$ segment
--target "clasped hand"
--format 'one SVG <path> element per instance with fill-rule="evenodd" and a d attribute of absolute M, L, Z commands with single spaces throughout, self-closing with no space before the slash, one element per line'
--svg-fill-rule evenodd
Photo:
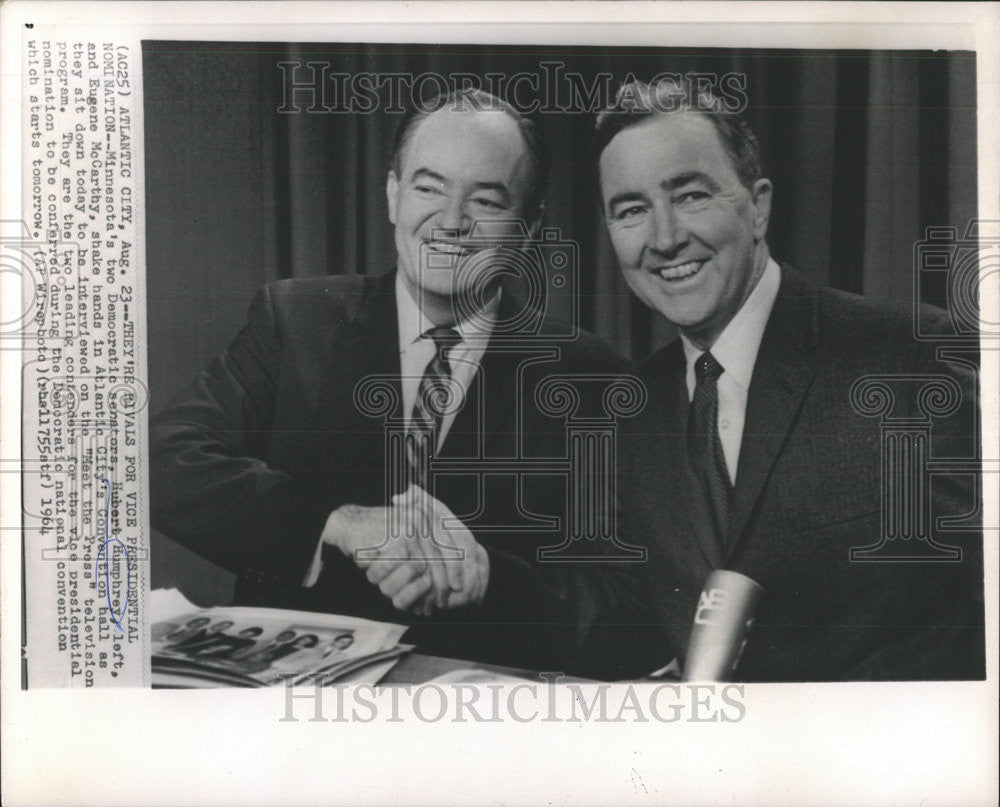
<path fill-rule="evenodd" d="M 394 496 L 389 507 L 342 506 L 329 515 L 321 539 L 327 544 L 335 546 L 365 571 L 368 579 L 399 609 L 426 616 L 437 610 L 456 608 L 481 602 L 486 590 L 489 572 L 488 555 L 464 524 L 454 516 L 448 507 L 420 487 L 411 485 L 404 493 Z"/>

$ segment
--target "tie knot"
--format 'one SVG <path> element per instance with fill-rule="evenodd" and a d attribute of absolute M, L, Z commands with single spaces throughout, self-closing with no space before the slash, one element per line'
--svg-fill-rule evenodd
<path fill-rule="evenodd" d="M 706 351 L 696 361 L 694 367 L 697 382 L 707 381 L 716 381 L 724 372 L 723 368 L 711 353 Z"/>
<path fill-rule="evenodd" d="M 446 326 L 439 326 L 427 330 L 422 336 L 433 340 L 437 349 L 441 351 L 443 348 L 445 357 L 447 357 L 451 350 L 462 341 L 462 337 L 454 328 Z"/>

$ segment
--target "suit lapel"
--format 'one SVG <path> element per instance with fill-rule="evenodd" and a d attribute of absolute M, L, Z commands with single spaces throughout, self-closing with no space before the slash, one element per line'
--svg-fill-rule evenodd
<path fill-rule="evenodd" d="M 818 339 L 818 318 L 816 290 L 805 280 L 784 266 L 781 285 L 763 337 L 751 380 L 742 439 L 734 505 L 730 525 L 728 559 L 740 543 L 764 485 L 793 425 L 815 372 L 812 353 Z"/>
<path fill-rule="evenodd" d="M 398 322 L 395 289 L 395 271 L 376 277 L 365 294 L 359 301 L 353 319 L 353 332 L 358 344 L 367 346 L 354 353 L 359 366 L 371 367 L 373 372 L 393 372 L 398 375 L 400 370 Z"/>
<path fill-rule="evenodd" d="M 395 288 L 395 271 L 366 281 L 363 292 L 352 301 L 345 301 L 345 321 L 340 332 L 329 337 L 329 344 L 325 345 L 325 371 L 321 380 L 317 424 L 319 428 L 327 427 L 338 431 L 358 427 L 361 433 L 383 428 L 366 413 L 359 411 L 354 402 L 354 387 L 363 377 L 375 375 L 382 376 L 395 389 L 395 400 L 402 402 Z M 347 427 L 345 418 L 363 421 Z M 401 417 L 401 405 L 391 416 Z"/>

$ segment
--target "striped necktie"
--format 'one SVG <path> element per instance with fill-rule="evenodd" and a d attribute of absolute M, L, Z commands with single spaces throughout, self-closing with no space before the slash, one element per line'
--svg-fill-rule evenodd
<path fill-rule="evenodd" d="M 724 453 L 718 430 L 718 396 L 717 381 L 725 370 L 709 352 L 705 352 L 695 362 L 696 385 L 689 412 L 688 435 L 688 451 L 692 466 L 706 496 L 713 519 L 713 531 L 717 545 L 707 548 L 720 563 L 724 561 L 729 523 L 729 513 L 732 490 Z"/>
<path fill-rule="evenodd" d="M 430 472 L 430 460 L 436 451 L 442 422 L 446 413 L 454 410 L 459 402 L 454 399 L 458 393 L 452 380 L 449 352 L 463 340 L 458 332 L 450 327 L 434 327 L 425 332 L 421 338 L 429 338 L 434 341 L 435 351 L 426 368 L 418 388 L 405 441 L 410 474 L 409 480 L 426 490 Z"/>

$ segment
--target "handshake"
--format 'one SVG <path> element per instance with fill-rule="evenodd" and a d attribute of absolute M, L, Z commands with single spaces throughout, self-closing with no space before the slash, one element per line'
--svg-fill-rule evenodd
<path fill-rule="evenodd" d="M 489 560 L 485 550 L 449 508 L 419 486 L 412 485 L 403 493 L 393 496 L 389 507 L 342 506 L 332 512 L 326 522 L 322 535 L 323 543 L 337 548 L 364 570 L 369 581 L 391 600 L 395 608 L 421 616 L 429 616 L 438 610 L 451 609 L 480 603 L 485 593 L 489 575 Z"/>

